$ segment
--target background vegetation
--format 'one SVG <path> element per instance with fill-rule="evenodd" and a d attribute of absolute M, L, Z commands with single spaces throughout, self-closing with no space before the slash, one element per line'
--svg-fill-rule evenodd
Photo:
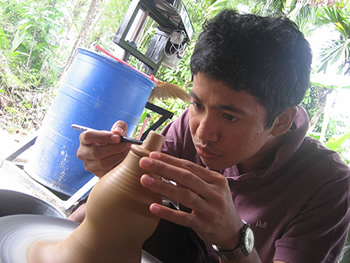
<path fill-rule="evenodd" d="M 114 36 L 130 2 L 129 0 L 77 0 L 73 1 L 59 0 L 31 0 L 27 1 L 11 0 L 3 0 L 0 4 L 1 19 L 0 24 L 0 111 L 2 128 L 10 132 L 30 133 L 38 129 L 49 106 L 62 74 L 68 68 L 77 48 L 81 47 L 93 49 L 95 44 L 101 45 L 112 51 L 116 48 L 112 40 Z M 165 81 L 176 84 L 188 90 L 191 86 L 191 77 L 188 64 L 196 39 L 204 21 L 212 17 L 225 8 L 235 8 L 245 12 L 255 13 L 263 15 L 284 15 L 293 19 L 307 36 L 311 35 L 314 30 L 324 26 L 339 33 L 334 39 L 330 39 L 328 45 L 322 49 L 319 64 L 314 65 L 314 71 L 321 72 L 326 72 L 330 64 L 335 64 L 338 68 L 338 74 L 349 75 L 349 37 L 350 32 L 349 9 L 346 1 L 297 1 L 213 0 L 200 1 L 192 0 L 183 0 L 186 6 L 191 18 L 195 33 L 192 41 L 186 50 L 187 54 L 175 70 L 163 68 L 159 71 L 157 77 Z M 326 105 L 326 97 L 340 87 L 328 86 L 321 83 L 314 83 L 309 92 L 304 102 L 304 106 L 307 110 L 311 120 L 311 127 L 310 133 L 319 138 L 323 123 L 324 109 Z M 343 119 L 331 119 L 327 125 L 325 137 L 326 144 L 331 138 L 334 146 L 334 136 L 344 136 L 342 141 L 350 135 L 346 134 L 337 134 L 337 128 L 342 127 L 348 128 Z M 156 104 L 172 111 L 177 115 L 187 106 L 180 101 L 156 101 Z M 153 22 L 146 32 L 142 40 L 147 41 L 147 35 L 151 36 L 157 25 Z M 342 151 L 341 144 L 337 143 L 337 150 Z"/>
<path fill-rule="evenodd" d="M 29 134 L 39 129 L 46 112 L 49 107 L 62 75 L 68 68 L 78 47 L 88 48 L 94 50 L 94 45 L 98 44 L 112 52 L 117 49 L 112 40 L 129 5 L 130 0 L 13 0 L 0 0 L 0 7 L 0 76 L 0 119 L 1 127 L 11 133 Z M 320 58 L 314 68 L 314 72 L 327 72 L 331 64 L 336 66 L 340 75 L 349 75 L 349 43 L 350 35 L 349 6 L 346 1 L 281 0 L 269 1 L 245 0 L 183 0 L 191 19 L 195 33 L 186 51 L 186 56 L 175 70 L 161 68 L 156 77 L 164 81 L 173 83 L 187 90 L 191 89 L 191 77 L 188 65 L 193 48 L 203 23 L 225 8 L 235 8 L 243 12 L 255 13 L 263 15 L 286 15 L 297 23 L 306 36 L 310 36 L 315 29 L 326 28 L 337 33 L 322 50 Z M 302 105 L 307 109 L 311 122 L 310 135 L 321 139 L 331 147 L 341 153 L 347 152 L 347 143 L 349 123 L 346 116 L 337 116 L 325 121 L 324 114 L 327 98 L 342 87 L 314 82 Z M 188 105 L 178 100 L 158 100 L 152 103 L 174 112 L 176 117 Z M 142 47 L 148 41 L 157 26 L 156 23 L 151 23 L 138 46 Z M 148 126 L 152 124 L 158 116 L 151 116 Z M 129 62 L 138 67 L 138 62 L 133 59 Z M 348 162 L 347 155 L 343 153 L 343 158 Z"/>

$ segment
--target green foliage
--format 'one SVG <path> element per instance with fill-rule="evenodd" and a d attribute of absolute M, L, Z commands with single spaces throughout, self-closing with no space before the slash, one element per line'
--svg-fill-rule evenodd
<path fill-rule="evenodd" d="M 328 93 L 328 89 L 323 87 L 315 86 L 313 85 L 308 89 L 302 102 L 301 105 L 306 111 L 308 115 L 309 119 L 312 119 L 315 114 L 317 114 L 318 110 L 320 106 L 319 104 L 321 99 Z M 321 129 L 321 125 L 317 128 Z M 315 131 L 318 130 L 316 127 Z"/>
<path fill-rule="evenodd" d="M 51 33 L 63 26 L 59 22 L 58 18 L 62 17 L 62 13 L 58 9 L 51 5 L 49 1 L 35 2 L 26 2 L 24 1 L 10 7 L 14 8 L 7 14 L 8 21 L 15 25 L 11 28 L 7 27 L 7 36 L 11 36 L 10 42 L 12 42 L 11 49 L 5 50 L 8 52 L 16 52 L 13 57 L 13 63 L 20 63 L 20 67 L 13 73 L 20 76 L 23 71 L 27 71 L 36 70 L 30 74 L 35 76 L 42 68 L 47 59 L 52 57 L 52 53 L 55 48 L 57 43 L 56 34 Z M 49 63 L 54 62 L 52 59 Z M 4 13 L 2 17 L 6 17 Z"/>
<path fill-rule="evenodd" d="M 46 93 L 57 80 L 58 69 L 54 55 L 57 48 L 58 36 L 57 32 L 61 29 L 63 15 L 59 8 L 63 1 L 49 2 L 51 1 L 21 1 L 10 0 L 0 2 L 0 13 L 2 18 L 0 21 L 0 57 L 1 64 L 0 71 L 0 89 L 6 92 L 2 96 L 3 101 L 1 115 L 8 113 L 9 119 L 14 122 L 14 126 L 24 128 L 37 128 L 35 121 L 28 126 L 28 119 L 37 119 L 32 115 L 33 111 L 33 106 L 42 105 L 42 101 L 37 101 L 38 96 L 28 96 L 28 92 Z M 6 125 L 12 127 L 11 122 Z M 42 96 L 44 100 L 48 97 Z"/>
<path fill-rule="evenodd" d="M 29 0 L 25 1 L 13 0 L 2 0 L 0 4 L 0 13 L 2 18 L 0 22 L 0 93 L 1 103 L 0 114 L 8 116 L 16 124 L 7 123 L 7 127 L 32 128 L 37 129 L 40 125 L 43 116 L 52 98 L 52 94 L 70 55 L 71 47 L 80 31 L 90 4 L 91 0 L 74 0 L 70 1 L 62 0 Z M 160 68 L 156 77 L 165 82 L 176 84 L 189 92 L 192 86 L 192 78 L 189 63 L 199 33 L 202 29 L 203 23 L 224 9 L 229 8 L 237 9 L 241 12 L 246 12 L 264 15 L 286 15 L 295 21 L 306 35 L 314 29 L 315 16 L 318 18 L 316 26 L 332 23 L 343 37 L 329 42 L 336 48 L 327 50 L 331 59 L 327 60 L 327 53 L 323 53 L 325 61 L 319 70 L 325 70 L 328 64 L 342 62 L 346 73 L 348 63 L 349 15 L 349 9 L 341 6 L 344 2 L 337 6 L 343 8 L 322 8 L 310 7 L 307 0 L 280 1 L 276 0 L 263 1 L 253 0 L 183 0 L 190 17 L 195 32 L 186 50 L 186 55 L 176 69 Z M 96 43 L 113 52 L 116 46 L 112 40 L 129 5 L 131 0 L 122 0 L 114 1 L 104 0 L 91 31 L 87 37 L 87 48 L 92 48 Z M 324 91 L 319 87 L 310 90 L 309 95 L 305 97 L 304 103 L 310 116 L 315 115 L 320 106 L 319 101 Z M 188 105 L 181 100 L 157 100 L 152 103 L 175 113 L 175 119 Z M 140 48 L 146 47 L 155 32 L 156 23 L 149 22 L 146 27 L 145 33 L 142 37 Z M 152 114 L 148 125 L 152 124 L 160 117 L 145 110 L 145 114 Z M 142 69 L 142 64 L 132 57 L 131 62 L 135 67 Z M 329 128 L 327 132 L 327 138 L 333 137 L 333 129 Z M 317 124 L 315 129 L 321 129 L 322 115 Z M 342 46 L 338 45 L 341 40 Z"/>
<path fill-rule="evenodd" d="M 327 47 L 323 48 L 321 55 L 321 64 L 318 70 L 320 72 L 326 72 L 327 68 L 330 64 L 338 64 L 338 74 L 350 75 L 350 69 L 349 65 L 350 61 L 350 13 L 343 10 L 344 9 L 333 7 L 322 8 L 319 13 L 317 18 L 315 24 L 319 26 L 329 25 L 333 25 L 334 29 L 339 33 L 339 39 L 331 39 L 328 44 Z"/>
<path fill-rule="evenodd" d="M 344 142 L 350 138 L 350 132 L 349 132 L 345 134 L 345 135 L 333 137 L 330 139 L 328 141 L 326 145 L 327 145 L 327 147 L 335 151 L 339 151 L 344 143 L 346 143 Z"/>
<path fill-rule="evenodd" d="M 0 24 L 0 91 L 0 114 L 2 127 L 12 131 L 17 129 L 34 130 L 39 128 L 44 114 L 52 99 L 52 93 L 55 89 L 64 68 L 71 53 L 73 44 L 80 31 L 90 4 L 91 0 L 75 0 L 71 1 L 61 0 L 29 0 L 25 1 L 13 0 L 2 0 L 0 4 L 0 13 L 1 17 Z M 110 43 L 129 4 L 130 0 L 120 0 L 118 1 L 105 1 L 103 8 L 94 26 L 94 30 L 88 37 L 89 43 L 106 42 Z"/>
<path fill-rule="evenodd" d="M 103 47 L 111 47 L 115 46 L 113 39 L 116 33 L 130 3 L 130 0 L 119 0 L 117 1 L 104 1 L 102 6 L 101 11 L 94 26 L 94 30 L 91 33 L 89 37 L 89 42 L 101 45 Z"/>
<path fill-rule="evenodd" d="M 326 87 L 320 86 L 312 86 L 307 92 L 301 105 L 306 111 L 311 121 L 311 125 L 313 125 L 313 129 L 309 130 L 309 135 L 319 140 L 322 127 L 324 121 L 324 117 L 323 110 L 325 106 L 327 97 L 333 90 Z M 346 156 L 349 151 L 349 146 L 345 146 L 348 138 L 348 132 L 349 128 L 347 126 L 349 125 L 350 121 L 348 116 L 341 114 L 336 114 L 330 119 L 327 124 L 327 128 L 325 134 L 325 138 L 326 146 L 332 150 L 337 151 L 342 157 L 345 162 L 350 163 Z M 315 123 L 314 118 L 318 116 L 317 120 Z"/>

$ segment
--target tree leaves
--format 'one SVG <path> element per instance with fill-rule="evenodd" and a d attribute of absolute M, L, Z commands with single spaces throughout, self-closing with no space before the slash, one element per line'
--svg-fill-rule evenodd
<path fill-rule="evenodd" d="M 11 52 L 13 52 L 18 48 L 21 43 L 22 45 L 23 40 L 25 39 L 26 35 L 25 33 L 22 34 L 18 31 L 16 31 L 13 41 L 12 40 Z"/>
<path fill-rule="evenodd" d="M 328 141 L 326 145 L 329 149 L 336 151 L 339 151 L 346 140 L 350 139 L 350 132 L 349 132 L 345 134 L 345 135 L 333 137 L 330 139 Z"/>
<path fill-rule="evenodd" d="M 334 29 L 339 32 L 339 39 L 331 40 L 329 41 L 327 46 L 323 48 L 320 55 L 321 59 L 321 63 L 319 67 L 318 72 L 326 72 L 327 68 L 330 64 L 338 64 L 338 74 L 350 75 L 350 70 L 349 66 L 350 60 L 350 19 L 350 15 L 344 13 L 342 9 L 334 7 L 327 7 L 320 11 L 316 20 L 315 24 L 319 26 L 329 25 L 333 25 Z"/>

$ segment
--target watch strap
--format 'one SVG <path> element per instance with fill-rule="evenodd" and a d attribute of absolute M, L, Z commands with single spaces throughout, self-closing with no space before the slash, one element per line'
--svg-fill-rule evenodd
<path fill-rule="evenodd" d="M 212 245 L 213 249 L 215 250 L 219 257 L 225 260 L 233 261 L 246 257 L 250 254 L 251 251 L 248 251 L 245 246 L 244 242 L 246 231 L 251 231 L 250 226 L 244 221 L 243 220 L 244 225 L 241 229 L 240 234 L 240 243 L 238 247 L 232 250 L 225 250 L 221 249 L 215 245 Z"/>
<path fill-rule="evenodd" d="M 223 250 L 218 247 L 214 245 L 212 245 L 212 246 L 220 258 L 221 258 L 225 260 L 233 261 L 246 257 L 246 256 L 243 251 L 241 247 L 239 247 L 233 250 Z"/>

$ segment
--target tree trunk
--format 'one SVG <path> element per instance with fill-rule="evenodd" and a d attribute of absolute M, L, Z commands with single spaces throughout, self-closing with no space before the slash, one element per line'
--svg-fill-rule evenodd
<path fill-rule="evenodd" d="M 83 25 L 81 29 L 78 37 L 73 47 L 70 55 L 65 66 L 64 71 L 63 71 L 61 76 L 66 72 L 71 64 L 74 57 L 78 48 L 81 47 L 85 47 L 88 39 L 89 34 L 94 25 L 94 22 L 100 8 L 103 2 L 103 0 L 92 0 L 90 4 L 89 10 Z"/>
<path fill-rule="evenodd" d="M 333 90 L 325 88 L 323 88 L 324 93 L 323 91 L 319 96 L 318 101 L 316 105 L 317 110 L 313 117 L 312 117 L 310 121 L 310 125 L 309 130 L 312 131 L 314 130 L 319 120 L 324 112 L 325 107 L 326 103 L 327 96 L 333 92 Z"/>
<path fill-rule="evenodd" d="M 68 37 L 70 34 L 77 21 L 78 18 L 82 11 L 85 4 L 87 4 L 87 1 L 81 1 L 79 0 L 75 6 L 73 10 L 72 15 L 71 17 L 65 17 L 64 23 L 64 28 L 66 28 L 63 38 L 63 39 L 60 43 L 59 47 L 56 53 L 57 54 L 56 56 L 58 60 L 59 58 L 59 57 L 66 44 Z"/>

